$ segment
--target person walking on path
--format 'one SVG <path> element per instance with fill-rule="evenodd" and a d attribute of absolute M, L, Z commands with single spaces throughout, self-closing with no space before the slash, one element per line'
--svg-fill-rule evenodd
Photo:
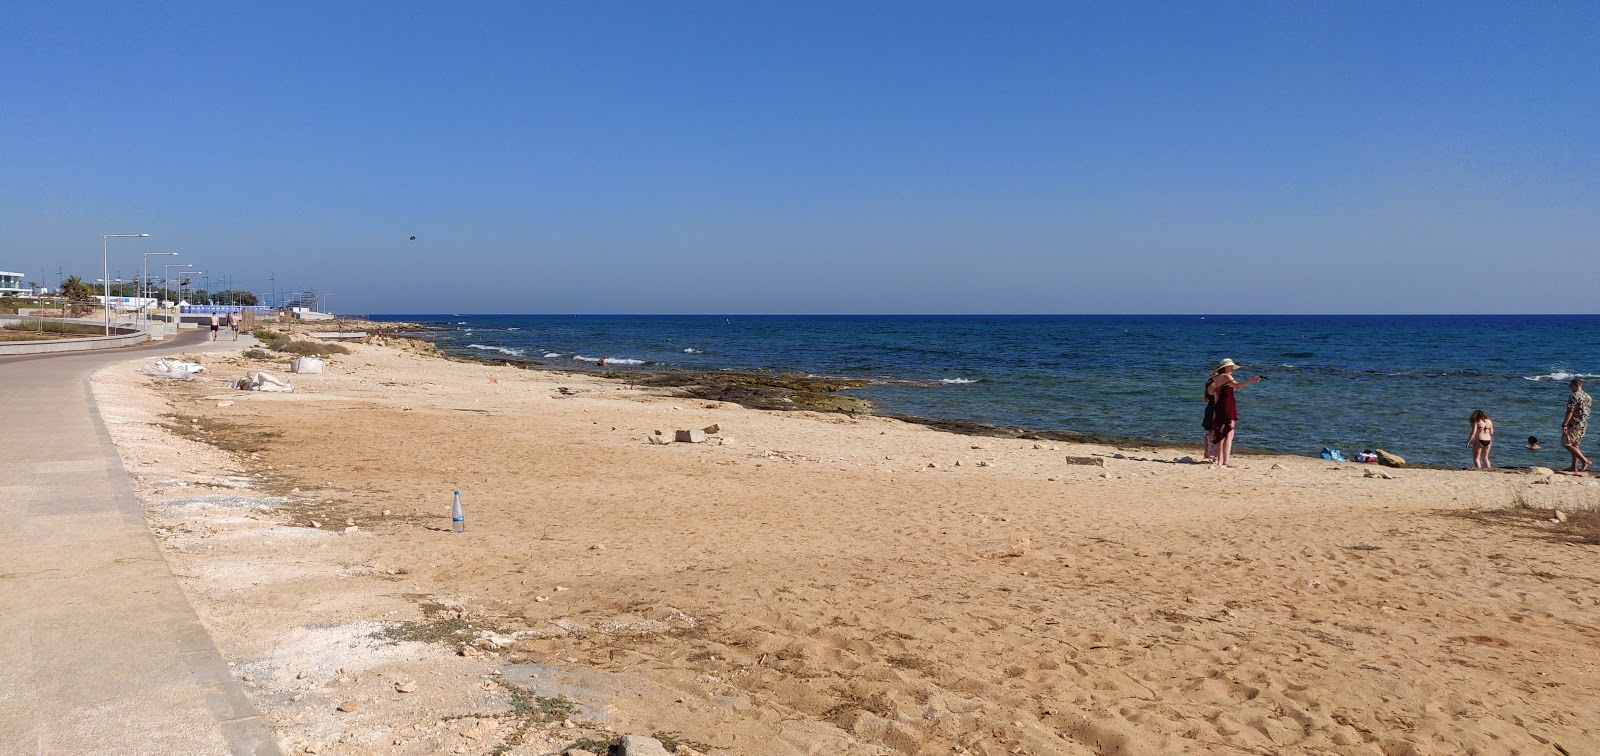
<path fill-rule="evenodd" d="M 232 333 L 232 340 L 237 341 L 239 336 L 240 326 L 240 321 L 237 312 L 229 311 L 227 318 L 228 324 Z"/>
<path fill-rule="evenodd" d="M 1476 410 L 1468 417 L 1471 424 L 1467 444 L 1473 455 L 1473 468 L 1490 469 L 1489 454 L 1494 432 L 1494 423 L 1483 410 Z"/>
<path fill-rule="evenodd" d="M 1241 382 L 1234 379 L 1233 373 L 1237 366 L 1232 359 L 1223 359 L 1216 368 L 1212 380 L 1208 385 L 1214 402 L 1213 416 L 1214 428 L 1212 433 L 1216 444 L 1216 463 L 1223 468 L 1235 468 L 1231 461 L 1231 450 L 1236 430 L 1237 412 L 1234 394 L 1237 389 L 1265 380 L 1265 376 L 1260 375 Z"/>
<path fill-rule="evenodd" d="M 220 324 L 218 314 L 214 312 L 210 316 L 210 341 L 216 342 L 217 340 Z"/>
<path fill-rule="evenodd" d="M 1574 472 L 1587 471 L 1592 463 L 1580 450 L 1580 445 L 1585 434 L 1587 421 L 1591 411 L 1591 398 L 1583 389 L 1583 380 L 1574 377 L 1569 384 L 1571 391 L 1562 427 L 1562 446 L 1572 455 L 1572 465 L 1566 470 Z"/>

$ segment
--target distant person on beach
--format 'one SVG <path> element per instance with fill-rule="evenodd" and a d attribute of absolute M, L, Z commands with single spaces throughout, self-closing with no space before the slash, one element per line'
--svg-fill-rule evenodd
<path fill-rule="evenodd" d="M 1214 427 L 1212 435 L 1216 445 L 1216 463 L 1223 468 L 1235 468 L 1231 461 L 1231 450 L 1236 431 L 1237 413 L 1234 394 L 1236 390 L 1265 380 L 1266 376 L 1259 375 L 1241 382 L 1234 379 L 1233 373 L 1237 366 L 1232 359 L 1223 359 L 1218 365 L 1208 386 L 1214 402 L 1213 417 Z"/>
<path fill-rule="evenodd" d="M 232 333 L 233 341 L 237 341 L 239 336 L 240 326 L 240 321 L 237 312 L 229 312 L 227 318 L 228 324 Z"/>
<path fill-rule="evenodd" d="M 220 324 L 219 317 L 214 311 L 210 316 L 210 340 L 214 342 L 217 340 Z"/>
<path fill-rule="evenodd" d="M 1568 383 L 1571 391 L 1562 427 L 1562 446 L 1572 455 L 1572 464 L 1567 471 L 1578 472 L 1589 470 L 1591 462 L 1580 450 L 1591 408 L 1591 398 L 1583 389 L 1583 379 L 1574 378 Z"/>
<path fill-rule="evenodd" d="M 1529 436 L 1525 448 L 1529 450 L 1541 450 L 1542 448 L 1537 437 L 1535 436 Z"/>
<path fill-rule="evenodd" d="M 1468 447 L 1473 453 L 1473 468 L 1490 469 L 1489 454 L 1493 438 L 1494 430 L 1493 422 L 1484 410 L 1476 410 L 1468 417 L 1471 426 L 1467 443 Z"/>

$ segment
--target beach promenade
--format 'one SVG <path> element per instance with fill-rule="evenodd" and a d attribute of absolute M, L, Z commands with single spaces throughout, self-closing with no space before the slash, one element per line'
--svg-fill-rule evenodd
<path fill-rule="evenodd" d="M 4 400 L 5 459 L 0 464 L 0 754 L 279 754 L 270 731 L 228 669 L 162 555 L 134 497 L 128 477 L 90 395 L 88 376 L 102 366 L 140 356 L 239 349 L 243 342 L 206 344 L 198 331 L 158 345 L 94 353 L 0 359 L 0 395 Z"/>

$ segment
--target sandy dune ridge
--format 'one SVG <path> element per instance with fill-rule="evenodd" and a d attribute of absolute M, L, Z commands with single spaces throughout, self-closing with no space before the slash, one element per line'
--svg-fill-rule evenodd
<path fill-rule="evenodd" d="M 1600 491 L 1591 478 L 1402 469 L 1394 480 L 1363 477 L 1364 466 L 1290 457 L 1246 457 L 1235 472 L 1172 462 L 1179 452 L 966 437 L 881 418 L 760 411 L 654 394 L 595 377 L 450 362 L 395 348 L 358 345 L 286 396 L 233 392 L 215 382 L 158 383 L 121 364 L 95 376 L 96 393 L 155 526 L 202 617 L 290 749 L 321 742 L 323 753 L 490 753 L 508 742 L 506 675 L 525 675 L 581 704 L 582 712 L 528 729 L 511 753 L 549 753 L 597 732 L 666 732 L 718 754 L 1598 753 L 1600 740 L 1600 548 L 1532 510 L 1592 506 Z M 383 628 L 423 627 L 431 616 L 493 632 L 502 646 L 466 659 L 451 644 L 382 640 Z M 646 434 L 718 424 L 709 444 L 648 445 Z M 460 488 L 468 508 L 468 534 L 446 533 L 450 491 Z M 209 357 L 218 379 L 275 364 Z M 1104 467 L 1069 464 L 1068 456 L 1104 458 Z M 1020 556 L 983 557 L 1025 542 Z"/>

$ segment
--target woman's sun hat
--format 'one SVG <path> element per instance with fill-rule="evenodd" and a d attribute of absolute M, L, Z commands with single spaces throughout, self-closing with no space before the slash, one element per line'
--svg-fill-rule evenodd
<path fill-rule="evenodd" d="M 1239 366 L 1230 358 L 1223 358 L 1216 367 L 1215 370 L 1221 370 L 1225 368 L 1235 368 Z"/>

